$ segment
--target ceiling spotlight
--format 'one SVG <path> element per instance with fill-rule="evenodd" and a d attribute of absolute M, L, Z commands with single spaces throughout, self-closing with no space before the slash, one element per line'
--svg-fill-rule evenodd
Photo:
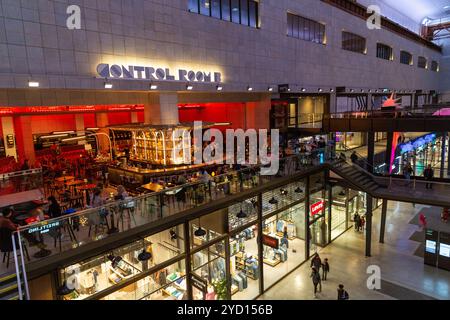
<path fill-rule="evenodd" d="M 331 87 L 330 92 L 334 93 L 332 92 L 336 91 L 332 88 Z"/>
<path fill-rule="evenodd" d="M 306 88 L 302 88 L 301 90 L 302 92 L 306 92 Z"/>
<path fill-rule="evenodd" d="M 150 90 L 157 90 L 158 88 L 159 87 L 155 84 L 151 84 L 150 86 Z"/>
<path fill-rule="evenodd" d="M 253 87 L 249 86 L 247 87 L 247 91 L 253 91 Z"/>
<path fill-rule="evenodd" d="M 288 195 L 288 191 L 284 189 L 280 189 L 280 193 L 284 196 L 287 196 Z"/>
<path fill-rule="evenodd" d="M 192 91 L 193 90 L 193 86 L 189 84 L 188 85 L 187 83 L 186 88 L 188 91 Z"/>
<path fill-rule="evenodd" d="M 173 230 L 170 230 L 170 236 L 172 241 L 176 240 L 178 237 L 177 233 Z"/>
<path fill-rule="evenodd" d="M 268 89 L 269 92 L 273 92 L 273 87 L 269 86 Z"/>
<path fill-rule="evenodd" d="M 35 81 L 29 81 L 28 84 L 29 87 L 34 88 L 38 88 L 40 86 L 39 82 Z"/>
<path fill-rule="evenodd" d="M 104 88 L 107 89 L 112 89 L 113 87 L 112 83 L 105 82 L 104 84 Z"/>
<path fill-rule="evenodd" d="M 318 89 L 319 92 L 323 92 L 323 89 L 321 88 Z"/>
<path fill-rule="evenodd" d="M 373 91 L 370 89 L 367 91 L 370 93 Z"/>
<path fill-rule="evenodd" d="M 366 91 L 363 89 L 361 89 L 361 92 L 364 93 Z"/>
<path fill-rule="evenodd" d="M 352 93 L 356 91 L 353 89 L 350 90 Z"/>
<path fill-rule="evenodd" d="M 216 87 L 217 91 L 223 91 L 223 86 L 221 85 L 217 85 Z"/>

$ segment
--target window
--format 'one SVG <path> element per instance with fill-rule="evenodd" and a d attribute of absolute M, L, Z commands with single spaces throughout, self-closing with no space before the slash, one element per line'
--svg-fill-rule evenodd
<path fill-rule="evenodd" d="M 389 60 L 393 60 L 393 51 L 391 47 L 380 43 L 377 43 L 377 57 L 381 59 Z"/>
<path fill-rule="evenodd" d="M 321 44 L 325 44 L 326 40 L 325 31 L 325 25 L 307 18 L 303 17 L 289 13 L 287 15 L 287 35 L 291 37 L 297 38 L 303 40 Z"/>
<path fill-rule="evenodd" d="M 413 58 L 411 54 L 409 52 L 405 51 L 401 51 L 400 54 L 400 63 L 407 65 L 412 65 L 413 63 Z"/>
<path fill-rule="evenodd" d="M 432 61 L 431 64 L 431 71 L 438 72 L 439 70 L 439 63 L 436 61 Z"/>
<path fill-rule="evenodd" d="M 425 57 L 419 56 L 418 59 L 418 67 L 421 68 L 426 69 L 427 67 L 427 59 Z"/>
<path fill-rule="evenodd" d="M 342 34 L 342 49 L 354 52 L 365 54 L 366 52 L 366 39 L 362 37 L 352 33 L 343 31 Z"/>
<path fill-rule="evenodd" d="M 197 13 L 207 16 L 209 16 L 226 21 L 230 21 L 234 23 L 245 25 L 255 28 L 258 28 L 258 2 L 254 0 L 188 0 L 188 9 L 190 12 Z"/>

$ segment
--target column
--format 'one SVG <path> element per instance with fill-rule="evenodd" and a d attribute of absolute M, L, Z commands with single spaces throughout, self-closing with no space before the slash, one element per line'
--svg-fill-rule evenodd
<path fill-rule="evenodd" d="M 110 141 L 106 135 L 110 136 L 109 135 L 109 129 L 106 127 L 109 125 L 108 114 L 106 113 L 97 113 L 96 116 L 96 124 L 99 129 L 101 129 L 96 133 L 99 133 L 98 137 L 97 141 L 98 139 L 99 147 L 98 145 L 99 152 L 110 152 Z"/>
<path fill-rule="evenodd" d="M 16 142 L 10 147 L 8 147 L 8 137 L 12 137 L 14 142 L 16 140 L 15 139 L 14 121 L 12 117 L 1 117 L 1 125 L 3 132 L 3 139 L 5 146 L 6 157 L 15 157 L 17 160 L 17 149 Z"/>
<path fill-rule="evenodd" d="M 85 128 L 84 115 L 82 114 L 76 114 L 75 116 L 75 120 L 77 136 L 83 136 L 85 133 Z"/>
<path fill-rule="evenodd" d="M 373 105 L 372 100 L 373 96 L 372 93 L 368 93 L 367 96 L 367 111 L 372 111 L 373 109 Z"/>
<path fill-rule="evenodd" d="M 441 155 L 441 163 L 440 174 L 440 178 L 444 178 L 445 172 L 445 161 L 447 136 L 447 132 L 443 132 L 442 135 L 442 141 L 441 146 L 442 144 Z"/>
<path fill-rule="evenodd" d="M 386 220 L 387 212 L 388 200 L 384 199 L 383 198 L 382 207 L 381 217 L 380 232 L 380 238 L 379 242 L 381 243 L 384 243 L 385 234 Z"/>
<path fill-rule="evenodd" d="M 149 96 L 148 103 L 144 107 L 144 115 L 145 123 L 156 125 L 164 124 L 167 125 L 173 125 L 179 123 L 178 98 L 177 93 L 166 93 L 162 94 L 156 93 L 150 93 Z"/>
<path fill-rule="evenodd" d="M 266 96 L 263 100 L 255 102 L 247 102 L 245 106 L 245 116 L 246 114 L 245 121 L 245 130 L 250 129 L 270 129 L 270 120 L 271 100 L 270 96 Z"/>
<path fill-rule="evenodd" d="M 139 122 L 138 117 L 138 113 L 136 112 L 131 112 L 131 123 L 137 123 Z"/>
<path fill-rule="evenodd" d="M 368 166 L 367 171 L 370 171 L 368 172 L 373 173 L 374 163 L 374 157 L 375 149 L 374 151 L 375 143 L 375 137 L 374 132 L 368 132 L 368 139 L 367 143 L 368 151 L 368 156 L 367 160 L 368 162 Z"/>
<path fill-rule="evenodd" d="M 311 240 L 310 227 L 310 218 L 309 220 L 310 214 L 310 177 L 309 175 L 306 179 L 306 184 L 305 189 L 306 187 L 305 193 L 306 191 L 305 204 L 305 254 L 305 259 L 309 259 L 310 257 L 310 244 Z"/>
<path fill-rule="evenodd" d="M 386 163 L 385 171 L 388 175 L 390 173 L 390 169 L 392 165 L 391 160 L 391 156 L 393 144 L 393 140 L 394 134 L 393 132 L 388 132 L 387 135 L 387 143 L 385 157 L 385 165 Z"/>
<path fill-rule="evenodd" d="M 330 114 L 337 113 L 337 100 L 336 93 L 334 92 L 332 93 L 330 93 L 329 110 L 329 112 Z"/>
<path fill-rule="evenodd" d="M 35 151 L 33 141 L 31 116 L 22 116 L 14 118 L 14 124 L 16 140 L 16 145 L 18 157 L 18 161 L 21 163 L 26 159 L 28 159 L 30 164 L 34 164 L 35 160 Z"/>
<path fill-rule="evenodd" d="M 373 198 L 368 194 L 366 194 L 366 257 L 370 257 L 371 256 L 371 252 L 372 232 L 372 218 Z"/>

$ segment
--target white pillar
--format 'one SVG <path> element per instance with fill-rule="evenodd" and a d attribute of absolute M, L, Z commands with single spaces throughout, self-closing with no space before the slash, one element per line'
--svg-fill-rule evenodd
<path fill-rule="evenodd" d="M 178 101 L 178 97 L 177 93 L 166 93 L 162 94 L 149 94 L 149 102 L 145 106 L 144 113 L 145 123 L 156 125 L 164 124 L 165 125 L 178 124 L 179 122 Z"/>

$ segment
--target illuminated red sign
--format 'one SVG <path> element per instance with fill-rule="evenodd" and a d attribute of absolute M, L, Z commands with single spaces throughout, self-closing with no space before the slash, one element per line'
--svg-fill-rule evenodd
<path fill-rule="evenodd" d="M 263 244 L 272 248 L 278 249 L 279 247 L 279 239 L 266 235 L 263 234 L 262 239 Z"/>
<path fill-rule="evenodd" d="M 321 201 L 311 205 L 310 210 L 311 217 L 321 213 L 324 209 L 325 204 L 323 200 Z"/>

